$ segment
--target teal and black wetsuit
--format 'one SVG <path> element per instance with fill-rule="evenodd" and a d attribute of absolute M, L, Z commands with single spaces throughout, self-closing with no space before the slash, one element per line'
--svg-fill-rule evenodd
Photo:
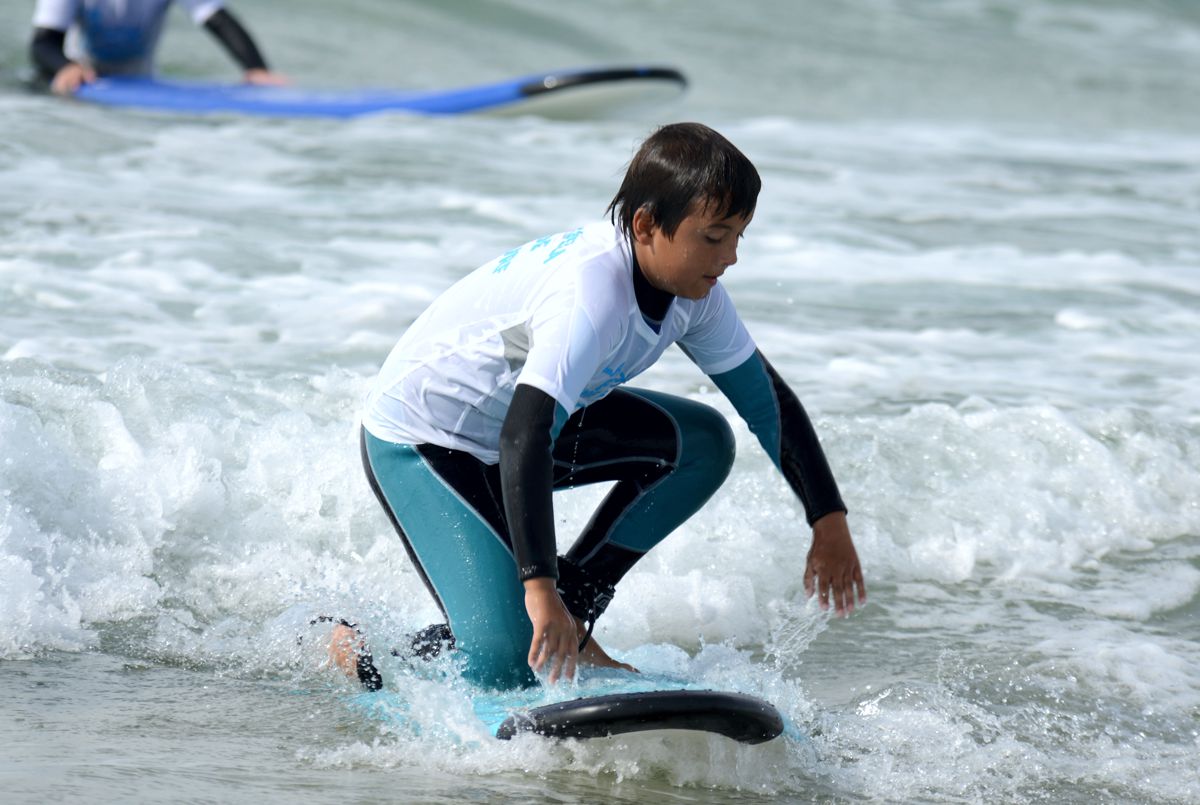
<path fill-rule="evenodd" d="M 734 457 L 734 438 L 724 417 L 712 407 L 676 396 L 640 389 L 618 389 L 572 416 L 552 443 L 552 399 L 537 389 L 521 385 L 515 395 L 498 465 L 487 465 L 468 453 L 427 444 L 411 446 L 385 442 L 362 430 L 363 463 L 370 483 L 429 591 L 446 616 L 459 647 L 471 648 L 467 674 L 482 684 L 505 688 L 533 681 L 524 659 L 533 633 L 523 606 L 522 577 L 557 576 L 560 595 L 573 615 L 591 623 L 606 609 L 618 581 L 641 557 L 700 508 L 727 477 Z M 846 510 L 804 408 L 758 352 L 740 368 L 713 380 L 732 389 L 755 418 L 750 424 L 805 505 L 810 523 L 830 512 Z M 553 514 L 544 504 L 548 497 L 523 493 L 547 485 L 556 490 L 611 480 L 617 482 L 564 557 L 555 557 L 555 546 L 534 536 L 552 532 Z"/>
<path fill-rule="evenodd" d="M 563 600 L 575 616 L 592 621 L 604 611 L 617 583 L 639 559 L 699 509 L 725 480 L 734 458 L 734 437 L 723 415 L 707 405 L 680 397 L 623 385 L 630 375 L 650 365 L 670 343 L 678 343 L 732 402 L 803 503 L 810 523 L 844 506 L 812 425 L 799 401 L 750 340 L 719 285 L 705 301 L 679 300 L 648 285 L 618 236 L 598 231 L 575 237 L 567 246 L 591 239 L 581 255 L 555 270 L 576 276 L 543 276 L 528 252 L 491 262 L 453 288 L 418 320 L 390 356 L 363 415 L 362 454 L 368 478 L 422 578 L 448 620 L 469 679 L 490 687 L 512 687 L 534 682 L 526 661 L 533 630 L 525 611 L 522 580 L 555 577 Z M 557 557 L 551 491 L 600 482 L 616 482 L 565 556 Z M 504 286 L 498 280 L 512 263 L 523 264 L 528 291 Z M 542 306 L 562 302 L 585 310 L 568 309 L 559 327 Z M 557 235 L 530 251 L 552 264 Z M 468 321 L 448 336 L 448 322 Z M 535 353 L 536 346 L 553 350 L 549 358 Z M 526 297 L 540 302 L 520 308 Z M 581 284 L 596 293 L 576 293 Z"/>

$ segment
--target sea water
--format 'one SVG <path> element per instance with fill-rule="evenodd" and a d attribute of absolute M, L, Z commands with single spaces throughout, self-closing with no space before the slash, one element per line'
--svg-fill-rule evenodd
<path fill-rule="evenodd" d="M 302 85 L 440 87 L 568 66 L 649 62 L 678 66 L 693 82 L 682 100 L 635 116 L 590 119 L 377 117 L 348 122 L 191 118 L 93 108 L 26 93 L 20 82 L 32 3 L 0 8 L 0 801 L 551 802 L 556 801 L 1200 802 L 1200 104 L 1200 8 L 1188 1 L 908 0 L 598 3 L 243 0 L 235 5 L 274 66 Z M 489 739 L 452 667 L 414 671 L 385 651 L 439 616 L 359 471 L 355 419 L 365 390 L 394 340 L 433 297 L 469 269 L 526 240 L 600 218 L 636 145 L 658 122 L 699 119 L 729 135 L 761 168 L 765 189 L 736 264 L 723 280 L 761 347 L 807 405 L 841 485 L 869 589 L 869 603 L 849 619 L 831 618 L 804 597 L 802 577 L 809 536 L 799 504 L 713 385 L 675 351 L 638 382 L 712 404 L 732 418 L 740 449 L 732 477 L 713 500 L 627 576 L 595 635 L 612 654 L 647 670 L 771 699 L 790 722 L 787 737 L 752 748 L 714 736 L 659 733 L 580 743 Z M 364 713 L 352 688 L 322 666 L 320 613 L 356 619 L 371 638 L 399 713 Z M 176 14 L 159 65 L 173 75 L 237 78 L 220 48 Z M 582 525 L 600 489 L 557 496 L 561 545 Z"/>

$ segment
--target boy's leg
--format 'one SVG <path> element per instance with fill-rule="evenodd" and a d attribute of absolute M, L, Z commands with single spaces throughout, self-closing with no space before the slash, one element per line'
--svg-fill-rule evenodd
<path fill-rule="evenodd" d="M 617 581 L 651 548 L 701 507 L 728 476 L 734 453 L 733 435 L 723 416 L 711 407 L 672 395 L 644 390 L 619 389 L 573 416 L 561 432 L 554 449 L 556 490 L 603 481 L 618 481 L 566 556 L 560 558 L 560 591 L 575 617 L 591 623 L 605 610 Z M 368 477 L 422 578 L 450 622 L 457 648 L 469 648 L 468 676 L 480 683 L 504 688 L 534 681 L 525 661 L 531 630 L 524 608 L 501 502 L 498 471 L 463 453 L 425 445 L 416 448 L 384 442 L 363 431 L 363 455 Z M 593 658 L 606 665 L 607 655 Z"/>
<path fill-rule="evenodd" d="M 374 488 L 426 585 L 447 617 L 457 647 L 465 661 L 464 675 L 476 684 L 506 689 L 535 683 L 526 661 L 533 630 L 524 609 L 524 592 L 517 575 L 515 561 L 502 530 L 490 468 L 465 453 L 426 446 L 415 447 L 382 441 L 363 431 L 365 465 Z"/>
<path fill-rule="evenodd" d="M 560 565 L 560 583 L 565 602 L 576 616 L 592 622 L 607 606 L 616 583 L 643 555 L 700 509 L 727 477 L 734 457 L 734 436 L 723 415 L 711 407 L 673 395 L 639 389 L 619 389 L 577 413 L 567 423 L 554 446 L 556 489 L 603 481 L 617 481 Z"/>

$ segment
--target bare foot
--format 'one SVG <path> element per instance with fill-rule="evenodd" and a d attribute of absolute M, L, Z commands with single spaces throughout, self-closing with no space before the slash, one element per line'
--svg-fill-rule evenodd
<path fill-rule="evenodd" d="M 341 670 L 352 679 L 358 676 L 357 667 L 360 653 L 365 647 L 365 643 L 360 635 L 353 629 L 340 623 L 335 625 L 331 633 L 328 649 L 328 653 L 331 664 Z"/>
<path fill-rule="evenodd" d="M 638 669 L 629 664 L 620 662 L 609 656 L 592 635 L 579 653 L 579 662 L 588 665 L 595 667 L 624 669 L 632 672 L 639 673 Z M 578 639 L 582 640 L 587 630 L 581 619 L 575 618 Z"/>

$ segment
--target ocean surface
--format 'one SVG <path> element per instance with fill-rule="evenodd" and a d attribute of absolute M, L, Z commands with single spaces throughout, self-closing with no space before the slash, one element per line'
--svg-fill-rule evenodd
<path fill-rule="evenodd" d="M 233 5 L 275 67 L 303 86 L 438 88 L 578 65 L 671 64 L 692 79 L 688 94 L 658 108 L 588 119 L 381 116 L 348 122 L 182 117 L 95 108 L 27 92 L 21 83 L 32 1 L 0 4 L 0 799 L 4 802 L 633 802 L 1200 803 L 1200 12 L 1193 0 L 770 0 L 741 4 L 695 0 L 405 2 L 401 0 L 238 0 Z M 384 661 L 385 684 L 412 707 L 406 720 L 363 711 L 352 688 L 323 667 L 318 613 L 357 619 L 380 651 L 438 615 L 361 476 L 355 435 L 359 402 L 392 343 L 431 299 L 469 269 L 526 240 L 601 218 L 637 143 L 659 122 L 701 120 L 723 131 L 757 163 L 765 182 L 757 213 L 726 284 L 761 347 L 806 403 L 839 479 L 869 587 L 869 604 L 848 619 L 829 618 L 804 597 L 801 580 L 809 534 L 799 506 L 739 420 L 737 465 L 724 490 L 628 576 L 596 635 L 613 654 L 650 670 L 772 699 L 790 722 L 789 736 L 755 748 L 708 736 L 654 733 L 584 743 L 490 739 L 471 714 L 468 689 Z M 159 57 L 163 74 L 236 80 L 237 72 L 209 36 L 176 11 Z M 678 351 L 638 382 L 733 410 Z M 597 490 L 558 496 L 561 545 L 586 518 Z"/>

